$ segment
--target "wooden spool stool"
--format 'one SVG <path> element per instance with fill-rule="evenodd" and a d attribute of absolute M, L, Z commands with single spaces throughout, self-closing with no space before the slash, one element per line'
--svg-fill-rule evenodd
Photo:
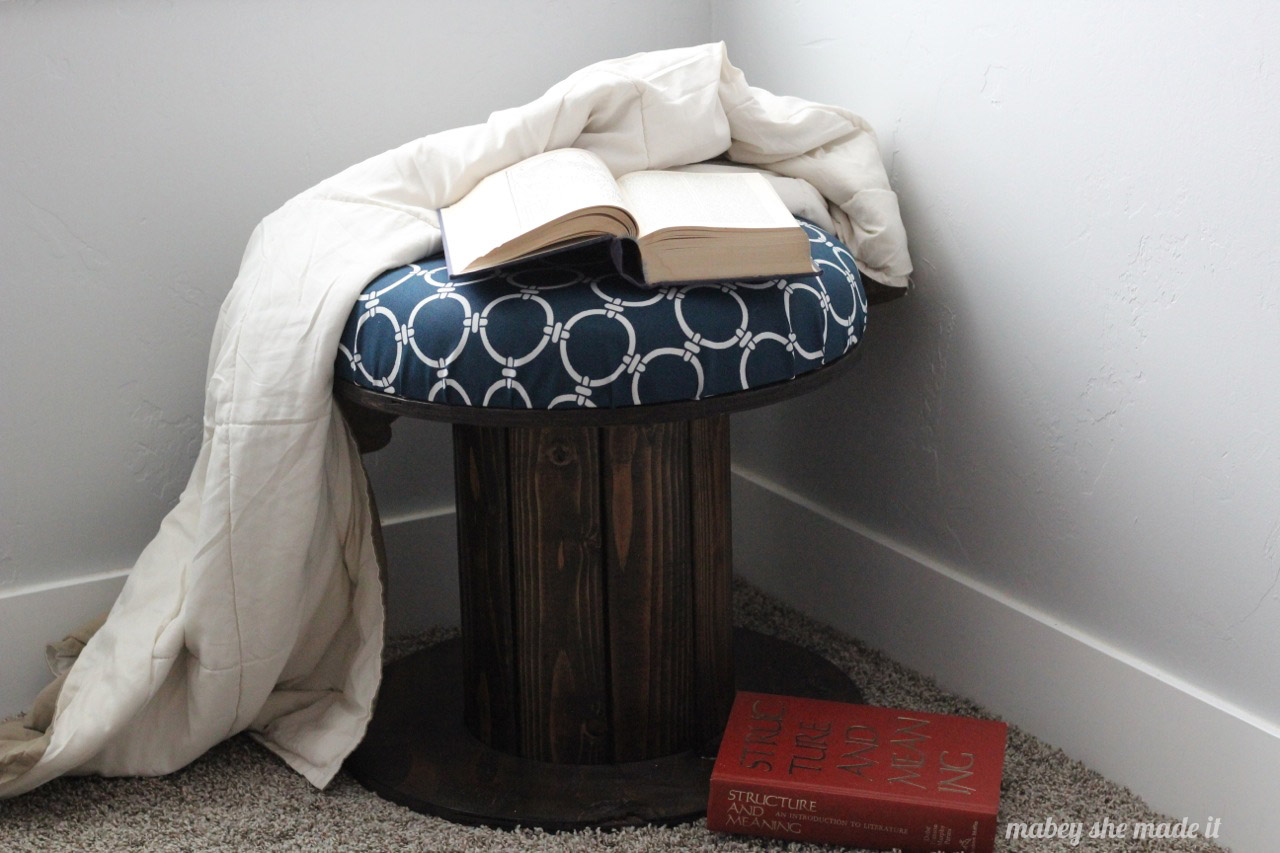
<path fill-rule="evenodd" d="M 340 382 L 335 390 L 363 451 L 385 445 L 395 415 L 453 421 L 461 595 L 461 636 L 389 665 L 368 734 L 346 766 L 359 781 L 389 800 L 459 822 L 504 827 L 527 826 L 560 829 L 682 822 L 705 814 L 710 767 L 736 688 L 859 702 L 859 691 L 837 667 L 797 645 L 732 627 L 729 412 L 770 404 L 812 390 L 846 372 L 856 360 L 857 350 L 830 365 L 782 383 L 700 400 L 612 409 L 504 410 L 414 402 Z"/>

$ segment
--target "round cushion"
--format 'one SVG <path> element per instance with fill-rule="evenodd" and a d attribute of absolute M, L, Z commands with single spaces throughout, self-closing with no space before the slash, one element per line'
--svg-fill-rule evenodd
<path fill-rule="evenodd" d="M 839 359 L 859 344 L 865 327 L 867 302 L 860 277 L 848 248 L 825 231 L 802 220 L 820 275 L 755 282 L 732 282 L 640 288 L 619 276 L 602 246 L 588 246 L 504 269 L 478 281 L 454 282 L 449 278 L 442 255 L 382 273 L 360 295 L 342 335 L 336 365 L 337 377 L 396 397 L 451 405 L 514 408 L 618 407 L 700 399 L 786 381 Z"/>

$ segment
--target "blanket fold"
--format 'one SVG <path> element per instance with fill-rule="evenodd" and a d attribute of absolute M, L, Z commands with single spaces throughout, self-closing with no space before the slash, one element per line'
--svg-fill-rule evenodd
<path fill-rule="evenodd" d="M 639 169 L 677 167 L 720 157 L 807 183 L 819 192 L 833 225 L 866 275 L 887 286 L 905 288 L 911 269 L 904 231 L 870 126 L 845 110 L 777 96 L 748 86 L 719 43 L 636 55 L 584 68 L 523 107 L 496 112 L 484 123 L 430 135 L 358 164 L 296 196 L 261 222 L 249 240 L 236 281 L 220 310 L 209 358 L 202 447 L 186 489 L 138 560 L 104 624 L 88 639 L 61 645 L 53 657 L 63 671 L 24 719 L 0 725 L 0 796 L 17 795 L 62 774 L 134 775 L 171 773 L 230 735 L 248 730 L 316 786 L 325 787 L 364 734 L 379 682 L 384 612 L 374 522 L 358 451 L 332 397 L 333 361 L 344 322 L 362 288 L 380 272 L 440 251 L 435 210 L 457 200 L 486 175 L 547 149 L 571 146 L 593 150 L 619 175 Z M 815 199 L 798 188 L 793 195 L 811 209 Z"/>

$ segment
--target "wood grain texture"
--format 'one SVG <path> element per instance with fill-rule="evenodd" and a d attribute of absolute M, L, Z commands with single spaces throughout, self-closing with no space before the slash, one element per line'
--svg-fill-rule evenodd
<path fill-rule="evenodd" d="M 615 762 L 632 761 L 667 755 L 693 748 L 700 741 L 695 716 L 691 519 L 689 508 L 689 427 L 687 422 L 601 428 L 606 580 Z"/>
<path fill-rule="evenodd" d="M 551 427 L 516 427 L 508 430 L 515 641 L 521 755 L 535 760 L 587 764 L 612 761 L 600 517 L 600 474 L 597 430 L 593 428 Z"/>
<path fill-rule="evenodd" d="M 724 414 L 692 421 L 690 425 L 690 460 L 693 593 L 695 618 L 697 715 L 705 739 L 718 739 L 727 720 L 734 693 L 733 629 L 732 624 L 732 549 L 729 418 Z"/>
<path fill-rule="evenodd" d="M 495 748 L 517 753 L 520 749 L 512 610 L 509 487 L 507 429 L 455 425 L 453 431 L 458 541 L 461 627 L 467 642 L 463 645 L 465 714 L 466 725 L 478 739 Z"/>
<path fill-rule="evenodd" d="M 364 741 L 347 760 L 346 767 L 361 783 L 381 796 L 415 810 L 458 822 L 507 828 L 536 826 L 551 830 L 675 823 L 695 819 L 705 812 L 714 751 L 691 750 L 647 761 L 585 765 L 535 761 L 491 748 L 470 735 L 462 723 L 461 657 L 458 640 L 435 645 L 391 664 L 385 672 L 378 704 Z M 862 702 L 859 691 L 841 670 L 812 652 L 776 638 L 738 628 L 734 640 L 746 679 L 738 685 L 740 689 L 852 702 Z"/>

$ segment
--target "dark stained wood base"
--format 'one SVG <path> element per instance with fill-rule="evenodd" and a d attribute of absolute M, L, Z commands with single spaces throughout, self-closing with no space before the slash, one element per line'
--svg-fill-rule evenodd
<path fill-rule="evenodd" d="M 375 715 L 363 743 L 348 760 L 347 768 L 356 779 L 382 797 L 412 809 L 460 823 L 504 828 L 533 827 L 555 830 L 681 823 L 705 815 L 710 772 L 717 744 L 653 759 L 611 764 L 566 764 L 533 760 L 494 749 L 473 736 L 464 724 L 462 646 L 454 639 L 396 661 L 386 668 Z M 861 693 L 842 671 L 820 656 L 795 644 L 745 629 L 734 630 L 734 650 L 738 689 L 861 702 Z"/>
<path fill-rule="evenodd" d="M 454 438 L 465 719 L 472 734 L 493 748 L 532 760 L 572 764 L 627 764 L 696 749 L 723 726 L 733 695 L 729 425 L 727 415 L 695 420 L 643 425 L 519 427 L 454 426 Z"/>

